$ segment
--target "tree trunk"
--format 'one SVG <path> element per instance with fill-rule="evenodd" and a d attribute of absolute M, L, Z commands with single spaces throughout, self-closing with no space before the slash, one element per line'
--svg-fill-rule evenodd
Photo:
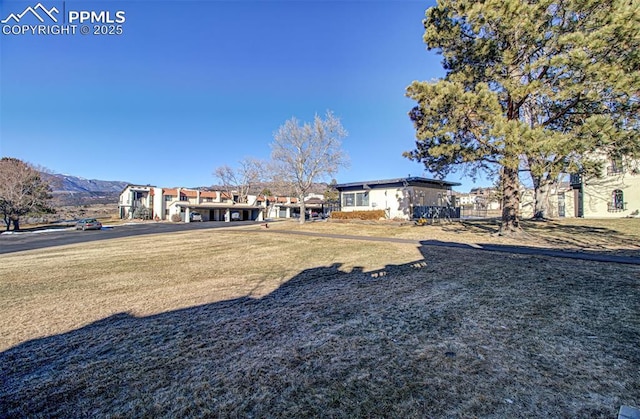
<path fill-rule="evenodd" d="M 303 196 L 298 198 L 300 203 L 300 224 L 304 224 L 306 219 L 306 209 L 304 199 L 304 197 Z"/>
<path fill-rule="evenodd" d="M 16 218 L 12 218 L 12 222 L 14 227 L 14 231 L 19 231 L 19 217 L 14 217 Z"/>
<path fill-rule="evenodd" d="M 549 196 L 554 180 L 549 178 L 546 176 L 532 176 L 534 191 L 534 202 L 533 219 L 540 220 L 545 220 L 550 216 L 549 211 Z"/>
<path fill-rule="evenodd" d="M 506 167 L 503 167 L 502 172 L 502 191 L 503 195 L 502 200 L 502 217 L 499 235 L 507 235 L 520 231 L 519 220 L 518 216 L 520 199 L 519 192 L 519 185 L 518 170 Z"/>

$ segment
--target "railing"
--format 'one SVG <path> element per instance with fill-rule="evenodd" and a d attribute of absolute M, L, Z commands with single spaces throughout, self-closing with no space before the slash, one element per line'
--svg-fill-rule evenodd
<path fill-rule="evenodd" d="M 617 212 L 626 211 L 627 209 L 627 202 L 611 202 L 607 203 L 607 211 L 610 212 Z"/>
<path fill-rule="evenodd" d="M 422 217 L 428 219 L 449 219 L 460 218 L 460 207 L 442 206 L 413 206 L 413 218 L 417 219 Z"/>

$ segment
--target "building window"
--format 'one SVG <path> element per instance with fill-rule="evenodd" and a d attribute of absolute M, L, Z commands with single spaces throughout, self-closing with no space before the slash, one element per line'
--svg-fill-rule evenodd
<path fill-rule="evenodd" d="M 369 201 L 368 192 L 361 192 L 357 193 L 343 193 L 343 200 L 342 204 L 344 207 L 357 206 L 369 206 Z"/>
<path fill-rule="evenodd" d="M 181 193 L 180 197 L 180 201 L 188 201 L 188 197 L 186 195 L 182 195 Z"/>
<path fill-rule="evenodd" d="M 617 189 L 612 192 L 611 200 L 608 204 L 608 212 L 617 212 L 626 210 L 626 204 L 624 201 L 624 196 L 622 190 Z"/>
<path fill-rule="evenodd" d="M 611 165 L 607 167 L 607 175 L 610 175 L 609 176 L 622 174 L 624 171 L 622 159 L 621 157 L 616 157 L 611 160 Z"/>
<path fill-rule="evenodd" d="M 172 201 L 174 198 L 174 196 L 170 195 L 165 195 L 165 201 Z"/>
<path fill-rule="evenodd" d="M 582 176 L 580 173 L 576 173 L 574 174 L 570 174 L 570 185 L 575 188 L 581 187 L 582 183 Z"/>

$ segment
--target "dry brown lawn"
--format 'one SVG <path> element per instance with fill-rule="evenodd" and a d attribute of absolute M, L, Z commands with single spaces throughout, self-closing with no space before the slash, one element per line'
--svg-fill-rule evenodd
<path fill-rule="evenodd" d="M 204 230 L 155 236 L 145 236 L 1 255 L 0 279 L 0 417 L 48 416 L 135 417 L 217 416 L 229 417 L 614 417 L 621 404 L 640 406 L 640 267 L 636 266 L 403 244 L 272 234 L 257 226 L 238 230 Z M 574 222 L 530 225 L 528 245 L 577 248 L 594 251 L 637 252 L 640 220 L 619 220 L 591 225 Z M 270 225 L 270 231 L 279 229 L 426 240 L 510 244 L 507 239 L 491 236 L 488 222 L 423 227 L 320 223 L 299 226 L 291 223 Z"/>
<path fill-rule="evenodd" d="M 337 234 L 403 238 L 421 240 L 434 240 L 461 243 L 513 245 L 532 247 L 593 252 L 608 252 L 640 256 L 640 218 L 619 218 L 617 219 L 566 219 L 544 222 L 523 220 L 524 237 L 505 237 L 495 235 L 500 226 L 498 220 L 471 220 L 448 222 L 443 221 L 436 224 L 417 227 L 410 223 L 392 223 L 350 222 L 346 223 L 336 222 L 317 222 L 300 225 L 296 223 L 275 223 L 270 228 L 291 230 L 320 232 Z"/>

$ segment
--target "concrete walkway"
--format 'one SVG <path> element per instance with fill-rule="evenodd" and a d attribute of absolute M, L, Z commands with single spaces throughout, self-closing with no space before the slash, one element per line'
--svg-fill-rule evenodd
<path fill-rule="evenodd" d="M 396 238 L 367 236 L 347 235 L 286 230 L 269 230 L 265 229 L 260 231 L 267 233 L 297 235 L 338 239 L 366 241 L 381 242 L 412 244 L 426 246 L 450 247 L 493 252 L 501 252 L 514 254 L 533 255 L 583 260 L 601 262 L 640 265 L 640 257 L 622 256 L 612 255 L 600 253 L 588 253 L 576 251 L 569 251 L 546 248 L 506 245 L 484 244 L 468 244 L 452 242 L 446 242 L 434 240 L 420 240 Z"/>

